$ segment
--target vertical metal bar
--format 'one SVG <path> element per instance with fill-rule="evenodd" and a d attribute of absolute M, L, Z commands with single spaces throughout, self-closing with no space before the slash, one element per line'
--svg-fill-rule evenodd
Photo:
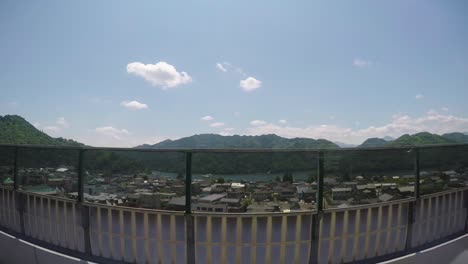
<path fill-rule="evenodd" d="M 150 263 L 151 259 L 150 260 L 149 242 L 149 230 L 148 217 L 148 213 L 146 212 L 143 213 L 144 219 L 143 218 L 144 228 L 144 249 L 145 263 Z"/>
<path fill-rule="evenodd" d="M 86 254 L 91 255 L 92 253 L 91 249 L 90 234 L 90 215 L 89 217 L 90 211 L 90 207 L 79 203 L 79 207 L 81 212 L 81 222 L 83 230 L 84 238 L 84 249 Z"/>
<path fill-rule="evenodd" d="M 240 216 L 236 216 L 237 220 L 236 221 L 236 257 L 235 262 L 236 264 L 240 264 L 241 263 L 242 255 L 242 217 Z"/>
<path fill-rule="evenodd" d="M 18 174 L 18 156 L 19 148 L 17 147 L 15 147 L 14 152 L 13 170 L 13 179 L 14 181 L 13 188 L 15 191 L 18 190 L 19 183 Z"/>
<path fill-rule="evenodd" d="M 317 172 L 318 177 L 317 182 L 318 187 L 317 185 L 318 190 L 316 199 L 317 201 L 317 211 L 320 212 L 323 210 L 323 199 L 324 171 L 324 155 L 323 151 L 319 151 L 318 154 L 318 160 L 317 158 L 318 166 L 318 174 Z"/>
<path fill-rule="evenodd" d="M 371 231 L 372 213 L 372 209 L 370 206 L 368 209 L 367 207 L 367 211 L 366 230 L 365 237 L 364 250 L 364 254 L 365 258 L 366 258 L 370 257 L 369 252 L 370 239 Z"/>
<path fill-rule="evenodd" d="M 185 152 L 186 165 L 185 170 L 185 176 L 186 174 L 185 183 L 185 211 L 186 233 L 186 262 L 191 264 L 195 264 L 195 231 L 194 218 L 192 214 L 191 204 L 192 190 L 192 152 L 188 151 L 189 152 Z"/>
<path fill-rule="evenodd" d="M 222 216 L 221 219 L 221 263 L 226 263 L 227 261 L 226 250 L 227 252 L 227 218 L 226 216 Z M 268 237 L 268 232 L 267 235 Z"/>
<path fill-rule="evenodd" d="M 114 258 L 115 253 L 114 255 L 113 235 L 113 225 L 112 216 L 113 218 L 112 210 L 113 209 L 109 208 L 107 210 L 107 216 L 108 224 L 107 222 L 108 228 L 108 239 L 109 255 L 111 259 Z M 147 217 L 145 212 L 145 219 L 147 222 Z M 145 234 L 147 235 L 148 234 L 145 230 Z M 146 222 L 145 224 L 147 224 Z"/>
<path fill-rule="evenodd" d="M 468 233 L 468 190 L 465 190 L 463 194 L 464 207 L 465 211 L 465 215 L 464 232 L 467 233 Z"/>
<path fill-rule="evenodd" d="M 102 236 L 103 238 L 102 229 L 102 224 L 101 209 L 98 205 L 96 208 L 97 217 L 96 221 L 97 229 L 98 247 L 98 252 L 99 256 L 103 256 L 103 245 Z"/>
<path fill-rule="evenodd" d="M 206 216 L 206 263 L 210 264 L 213 263 L 212 260 L 212 244 L 211 246 L 212 238 L 212 216 Z"/>
<path fill-rule="evenodd" d="M 418 201 L 420 197 L 420 152 L 418 148 L 414 148 L 414 164 L 415 182 L 415 197 L 417 200 Z"/>
<path fill-rule="evenodd" d="M 347 244 L 348 232 L 349 210 L 345 210 L 344 215 L 344 222 L 342 231 L 341 240 L 342 246 L 340 256 L 340 262 L 344 264 L 347 250 Z"/>
<path fill-rule="evenodd" d="M 267 264 L 271 263 L 271 247 L 272 229 L 272 216 L 270 215 L 268 216 L 267 217 L 266 236 L 266 240 L 265 259 L 265 263 Z M 226 261 L 222 262 L 225 263 L 225 262 Z"/>
<path fill-rule="evenodd" d="M 388 220 L 387 224 L 386 233 L 385 252 L 385 254 L 391 253 L 389 252 L 390 246 L 390 239 L 392 231 L 393 210 L 393 204 L 390 204 L 388 207 L 388 212 L 387 216 Z"/>
<path fill-rule="evenodd" d="M 251 226 L 252 224 L 251 231 L 252 229 L 251 238 L 251 254 L 250 263 L 256 264 L 256 256 L 257 234 L 257 217 L 255 216 L 253 216 Z M 207 227 L 207 231 L 208 229 L 210 227 Z M 211 258 L 211 255 L 210 256 Z"/>
<path fill-rule="evenodd" d="M 23 194 L 17 192 L 17 191 L 19 187 L 18 166 L 18 158 L 19 148 L 15 147 L 14 153 L 13 172 L 13 179 L 14 183 L 13 188 L 15 194 L 16 204 L 16 208 L 18 212 L 19 216 L 19 220 L 20 230 L 21 234 L 25 234 L 24 212 L 25 202 L 25 198 Z"/>
<path fill-rule="evenodd" d="M 83 149 L 79 150 L 78 165 L 78 193 L 77 202 L 80 203 L 84 202 L 84 178 L 84 161 L 83 159 L 85 151 L 86 150 Z"/>
<path fill-rule="evenodd" d="M 286 260 L 286 244 L 287 226 L 287 217 L 288 216 L 284 215 L 280 218 L 282 219 L 281 226 L 281 235 L 280 254 L 280 263 L 282 264 L 286 263 L 285 258 Z"/>
<path fill-rule="evenodd" d="M 412 246 L 413 231 L 414 221 L 415 202 L 409 202 L 408 206 L 407 223 L 407 229 L 405 247 L 405 251 L 409 251 Z"/>
<path fill-rule="evenodd" d="M 186 166 L 185 170 L 186 175 L 185 184 L 185 213 L 190 215 L 191 211 L 191 205 L 192 187 L 191 189 L 192 181 L 192 152 L 186 152 L 185 154 L 186 162 Z"/>
<path fill-rule="evenodd" d="M 84 180 L 85 182 L 84 175 L 84 159 L 85 149 L 80 149 L 78 159 L 78 194 L 77 201 L 78 207 L 81 213 L 81 225 L 83 229 L 84 239 L 84 245 L 85 253 L 91 256 L 92 252 L 91 250 L 90 233 L 90 210 L 89 206 L 84 205 Z"/>
<path fill-rule="evenodd" d="M 323 202 L 324 168 L 324 155 L 323 151 L 319 151 L 317 157 L 317 187 L 316 202 L 317 214 L 312 214 L 311 229 L 310 248 L 309 263 L 319 263 L 320 234 L 319 236 L 320 221 L 323 216 Z"/>
<path fill-rule="evenodd" d="M 132 251 L 132 258 L 134 263 L 138 263 L 137 244 L 137 237 L 136 216 L 135 211 L 131 211 L 131 233 Z M 172 228 L 172 224 L 171 222 L 171 226 Z"/>
<path fill-rule="evenodd" d="M 328 258 L 327 256 L 328 262 L 326 263 L 335 263 L 333 262 L 334 252 L 335 233 L 336 225 L 336 212 L 332 212 L 331 215 L 330 232 L 329 237 L 328 254 Z"/>
<path fill-rule="evenodd" d="M 380 243 L 382 230 L 382 221 L 383 207 L 379 205 L 378 209 L 377 228 L 376 232 L 375 249 L 375 256 L 378 256 L 380 248 Z"/>
<path fill-rule="evenodd" d="M 357 257 L 358 248 L 360 231 L 360 225 L 361 209 L 357 209 L 355 215 L 355 229 L 354 236 L 352 253 L 352 257 L 353 261 L 356 261 Z"/>
<path fill-rule="evenodd" d="M 120 256 L 123 263 L 125 260 L 125 239 L 124 220 L 124 213 L 122 209 L 118 209 L 119 213 L 119 231 L 120 249 Z"/>
<path fill-rule="evenodd" d="M 301 219 L 302 215 L 301 214 L 297 214 L 299 215 L 296 215 L 296 221 L 295 240 L 295 244 L 294 259 L 293 263 L 299 263 L 300 253 L 300 249 L 301 235 L 300 237 L 301 231 L 302 222 Z M 252 244 L 257 242 L 253 240 L 255 238 L 256 240 L 256 236 L 252 238 Z M 253 224 L 253 219 L 252 221 L 252 226 Z"/>

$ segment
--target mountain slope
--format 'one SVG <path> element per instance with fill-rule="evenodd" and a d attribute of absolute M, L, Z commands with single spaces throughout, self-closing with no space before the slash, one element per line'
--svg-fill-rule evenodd
<path fill-rule="evenodd" d="M 439 135 L 433 134 L 426 132 L 422 132 L 412 135 L 410 135 L 406 134 L 387 144 L 385 145 L 388 146 L 397 146 L 420 145 L 426 145 L 447 144 L 451 144 L 458 143 L 454 141 L 446 138 Z"/>
<path fill-rule="evenodd" d="M 455 132 L 454 133 L 450 133 L 444 134 L 441 136 L 449 140 L 453 141 L 457 143 L 468 143 L 468 135 L 462 134 L 464 133 Z"/>
<path fill-rule="evenodd" d="M 315 140 L 308 138 L 298 138 L 288 139 L 273 134 L 257 136 L 241 136 L 237 135 L 233 136 L 223 136 L 215 134 L 201 134 L 174 140 L 166 140 L 154 145 L 143 145 L 136 147 L 139 148 L 173 149 L 178 148 L 256 148 L 288 149 L 297 148 L 308 148 L 312 149 L 323 148 L 338 148 L 338 145 L 330 141 L 322 139 Z"/>
<path fill-rule="evenodd" d="M 388 142 L 386 140 L 379 138 L 370 138 L 366 140 L 360 145 L 357 147 L 381 147 L 385 146 Z"/>
<path fill-rule="evenodd" d="M 19 116 L 15 115 L 5 115 L 4 117 L 0 116 L 0 144 L 23 144 L 46 145 L 76 146 L 83 146 L 83 144 L 77 142 L 72 140 L 61 138 L 54 138 L 40 131 L 23 118 Z"/>

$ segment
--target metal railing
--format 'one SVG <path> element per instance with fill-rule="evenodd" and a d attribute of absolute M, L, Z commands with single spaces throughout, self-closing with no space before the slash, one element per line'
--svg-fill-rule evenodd
<path fill-rule="evenodd" d="M 106 148 L 85 148 L 22 146 L 0 146 L 13 149 L 12 171 L 14 184 L 11 188 L 0 186 L 0 229 L 64 253 L 105 263 L 124 261 L 130 263 L 328 263 L 337 263 L 388 259 L 415 251 L 444 241 L 468 232 L 468 188 L 462 187 L 430 194 L 421 195 L 421 150 L 452 148 L 454 145 L 418 147 L 328 150 L 172 150 L 161 150 Z M 197 212 L 192 209 L 193 155 L 198 153 L 216 154 L 221 153 L 315 153 L 317 160 L 311 160 L 317 170 L 316 209 L 288 212 L 228 213 Z M 84 198 L 85 173 L 84 162 L 86 151 L 108 151 L 150 153 L 161 153 L 176 152 L 185 155 L 185 211 L 156 210 L 130 207 L 105 205 L 87 202 Z M 354 152 L 392 151 L 401 150 L 409 154 L 413 162 L 414 180 L 414 197 L 399 200 L 340 208 L 324 208 L 324 197 L 327 154 Z M 22 149 L 52 149 L 73 150 L 78 152 L 77 169 L 78 195 L 77 200 L 38 194 L 21 189 L 18 173 L 19 169 L 18 153 Z M 456 145 L 465 149 L 468 145 Z"/>

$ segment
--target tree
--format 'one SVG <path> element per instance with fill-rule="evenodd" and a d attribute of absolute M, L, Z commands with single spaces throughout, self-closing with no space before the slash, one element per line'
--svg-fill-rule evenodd
<path fill-rule="evenodd" d="M 275 181 L 280 182 L 281 180 L 280 176 L 276 176 Z"/>
<path fill-rule="evenodd" d="M 176 177 L 177 180 L 182 180 L 183 178 L 183 177 L 182 173 L 179 172 Z"/>
<path fill-rule="evenodd" d="M 225 183 L 225 179 L 221 177 L 219 178 L 218 178 L 216 182 L 221 184 Z"/>
<path fill-rule="evenodd" d="M 293 177 L 292 172 L 291 174 L 288 170 L 283 176 L 283 182 L 286 182 L 293 183 Z"/>

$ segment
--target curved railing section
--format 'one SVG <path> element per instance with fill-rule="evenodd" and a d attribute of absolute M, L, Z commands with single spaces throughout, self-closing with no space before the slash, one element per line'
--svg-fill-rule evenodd
<path fill-rule="evenodd" d="M 463 145 L 374 149 L 314 150 L 155 150 L 100 148 L 77 148 L 18 146 L 1 146 L 0 167 L 0 229 L 34 243 L 66 254 L 104 263 L 124 262 L 131 263 L 341 263 L 386 260 L 432 246 L 467 233 L 468 167 L 468 145 Z"/>

